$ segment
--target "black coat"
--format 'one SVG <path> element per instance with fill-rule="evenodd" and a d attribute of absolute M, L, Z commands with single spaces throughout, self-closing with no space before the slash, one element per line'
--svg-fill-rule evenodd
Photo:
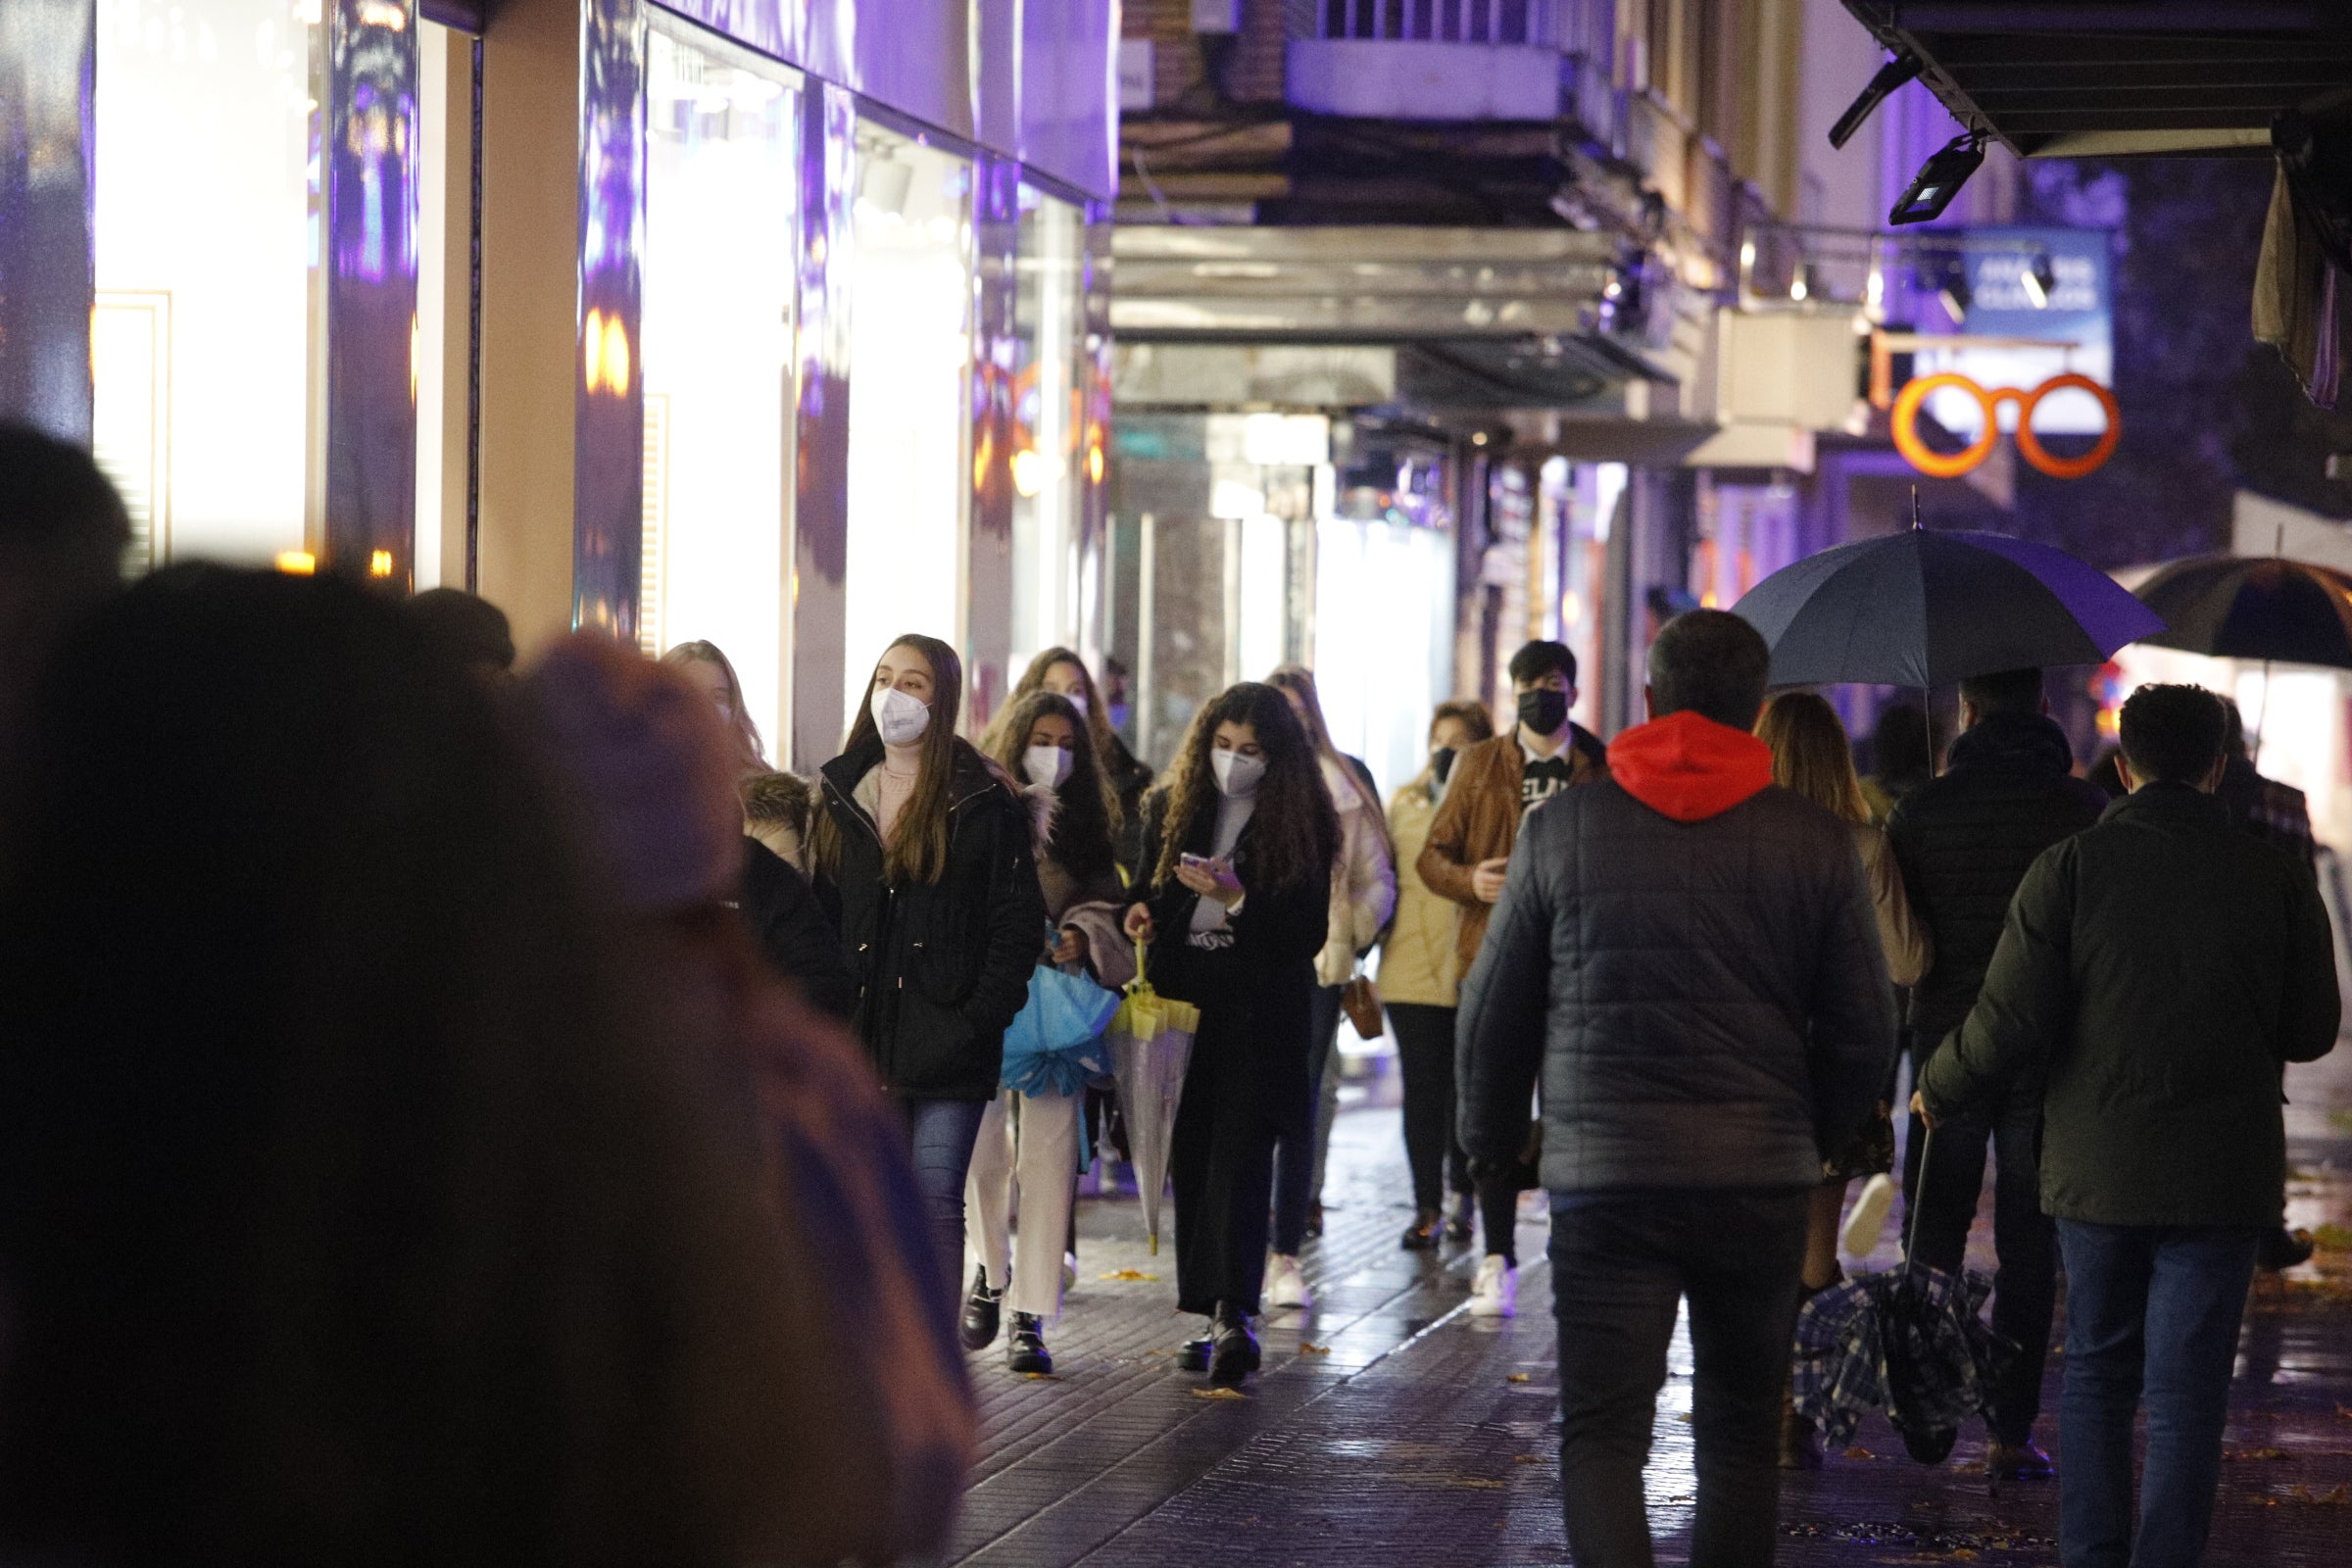
<path fill-rule="evenodd" d="M 1541 1072 L 1544 1186 L 1555 1194 L 1653 1189 L 1813 1187 L 1821 1180 L 1823 1149 L 1841 1147 L 1873 1115 L 1896 1038 L 1892 992 L 1851 827 L 1808 800 L 1772 786 L 1714 816 L 1683 823 L 1651 809 L 1612 780 L 1557 794 L 1526 817 L 1510 857 L 1504 889 L 1462 995 L 1457 1019 L 1460 1143 L 1470 1155 L 1498 1162 L 1522 1155 L 1531 1095 Z"/>
<path fill-rule="evenodd" d="M 1931 1115 L 1945 1116 L 1986 1100 L 2023 1074 L 2045 1073 L 2042 1207 L 2056 1218 L 2112 1225 L 2276 1227 L 2285 1163 L 2279 1082 L 2284 1062 L 2316 1059 L 2333 1048 L 2340 1016 L 2330 928 L 2314 884 L 2283 855 L 2233 828 L 2220 805 L 2183 784 L 2154 784 L 2111 805 L 2099 825 L 2049 850 L 2034 863 L 2016 896 L 1980 1000 L 1923 1071 L 1921 1091 Z"/>
<path fill-rule="evenodd" d="M 1100 760 L 1121 808 L 1121 821 L 1115 844 L 1117 861 L 1123 873 L 1133 882 L 1142 859 L 1146 797 L 1154 778 L 1154 770 L 1133 754 L 1115 733 Z"/>
<path fill-rule="evenodd" d="M 1196 1064 L 1211 1061 L 1239 1066 L 1221 1084 L 1231 1102 L 1250 1102 L 1283 1131 L 1301 1136 L 1312 1126 L 1314 1087 L 1307 1082 L 1316 959 L 1328 935 L 1330 885 L 1326 875 L 1287 889 L 1262 887 L 1253 870 L 1254 817 L 1240 836 L 1231 859 L 1246 892 L 1242 908 L 1216 942 L 1196 943 L 1190 926 L 1200 897 L 1173 880 L 1147 899 L 1155 926 L 1148 976 L 1155 992 L 1200 1005 L 1202 1016 L 1196 1042 Z M 1163 844 L 1165 797 L 1154 796 L 1146 814 L 1142 866 L 1156 867 Z M 1214 846 L 1216 812 L 1203 809 L 1181 850 L 1206 857 Z"/>
<path fill-rule="evenodd" d="M 1887 831 L 1914 913 L 1932 934 L 1934 963 L 1913 994 L 1912 1025 L 1921 1049 L 1929 1049 L 1967 1015 L 1983 984 L 2012 898 L 2030 866 L 2049 847 L 2094 824 L 2109 803 L 2106 794 L 2091 782 L 2070 776 L 2073 760 L 2065 732 L 2043 715 L 1995 715 L 1965 732 L 1953 743 L 1947 772 L 1909 791 L 1888 818 Z"/>
<path fill-rule="evenodd" d="M 821 802 L 842 841 L 838 867 L 818 879 L 818 893 L 835 916 L 857 987 L 856 1025 L 889 1092 L 906 1098 L 991 1100 L 999 1090 L 1004 1030 L 1026 1002 L 1029 977 L 1045 950 L 1047 917 L 1035 864 L 1031 818 L 1025 804 L 968 746 L 957 742 L 950 791 L 951 832 L 947 864 L 938 882 L 888 886 L 879 827 L 855 798 L 858 785 L 882 760 L 882 745 L 875 740 L 823 765 Z"/>
<path fill-rule="evenodd" d="M 835 923 L 804 875 L 754 838 L 746 837 L 741 909 L 759 947 L 778 972 L 796 984 L 809 1004 L 846 1023 L 854 1018 L 858 993 Z"/>

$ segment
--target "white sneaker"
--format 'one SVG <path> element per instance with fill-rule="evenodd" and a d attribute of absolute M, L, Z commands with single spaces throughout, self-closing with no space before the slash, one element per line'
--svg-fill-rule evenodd
<path fill-rule="evenodd" d="M 1517 1269 L 1498 1254 L 1489 1254 L 1484 1258 L 1474 1279 L 1468 1310 L 1473 1317 L 1503 1318 L 1515 1317 L 1516 1308 Z"/>
<path fill-rule="evenodd" d="M 1273 1254 L 1268 1268 L 1264 1290 L 1265 1304 L 1274 1308 L 1304 1308 L 1312 1304 L 1312 1296 L 1304 1280 L 1298 1259 L 1293 1255 Z"/>
<path fill-rule="evenodd" d="M 1896 1184 L 1888 1174 L 1879 1172 L 1866 1181 L 1845 1221 L 1840 1239 L 1845 1256 L 1858 1259 L 1870 1256 L 1879 1246 L 1897 1189 Z"/>
<path fill-rule="evenodd" d="M 1075 1252 L 1065 1251 L 1062 1266 L 1062 1285 L 1065 1292 L 1075 1289 L 1078 1277 L 1078 1267 Z"/>

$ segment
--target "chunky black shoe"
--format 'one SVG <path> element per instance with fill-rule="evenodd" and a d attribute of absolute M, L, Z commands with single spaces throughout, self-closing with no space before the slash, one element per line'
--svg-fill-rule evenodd
<path fill-rule="evenodd" d="M 1042 1334 L 1042 1319 L 1037 1315 L 1015 1310 L 1011 1315 L 1007 1348 L 1007 1365 L 1012 1372 L 1024 1374 L 1051 1374 L 1054 1369 L 1053 1359 L 1045 1345 Z"/>
<path fill-rule="evenodd" d="M 1436 1209 L 1422 1209 L 1417 1212 L 1415 1219 L 1403 1232 L 1400 1241 L 1401 1250 L 1411 1251 L 1431 1250 L 1439 1247 L 1442 1222 L 1441 1212 Z"/>
<path fill-rule="evenodd" d="M 1206 1337 L 1186 1341 L 1177 1355 L 1177 1363 L 1180 1369 L 1189 1372 L 1204 1372 L 1210 1367 L 1213 1345 L 1212 1339 Z"/>
<path fill-rule="evenodd" d="M 1221 1303 L 1211 1325 L 1209 1375 L 1211 1383 L 1226 1386 L 1237 1385 L 1261 1365 L 1260 1348 L 1251 1330 L 1250 1314 L 1228 1303 Z"/>
<path fill-rule="evenodd" d="M 1000 1325 L 1002 1291 L 989 1291 L 985 1268 L 976 1270 L 960 1324 L 960 1341 L 967 1350 L 977 1351 L 991 1345 L 997 1337 Z"/>
<path fill-rule="evenodd" d="M 1466 1244 L 1474 1238 L 1475 1200 L 1473 1195 L 1463 1194 L 1456 1197 L 1453 1208 L 1445 1225 L 1444 1234 L 1446 1242 L 1455 1244 Z"/>

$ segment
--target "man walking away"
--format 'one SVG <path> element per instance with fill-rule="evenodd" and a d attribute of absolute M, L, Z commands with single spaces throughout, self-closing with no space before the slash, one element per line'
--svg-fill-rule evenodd
<path fill-rule="evenodd" d="M 1607 776 L 1606 753 L 1599 740 L 1568 717 L 1577 697 L 1578 662 L 1573 652 L 1558 641 L 1534 640 L 1522 645 L 1507 664 L 1515 692 L 1516 721 L 1509 730 L 1471 747 L 1459 757 L 1416 867 L 1425 887 L 1459 907 L 1454 936 L 1458 974 L 1466 975 L 1474 962 L 1504 881 L 1505 868 L 1526 813 L 1561 792 Z M 1515 1316 L 1517 1266 L 1514 1225 L 1520 1179 L 1499 1165 L 1490 1168 L 1476 1196 L 1484 1236 L 1484 1257 L 1474 1283 L 1472 1312 L 1482 1316 Z M 1532 1133 L 1523 1105 L 1520 1119 L 1523 1141 Z"/>
<path fill-rule="evenodd" d="M 2123 707 L 2121 742 L 2131 794 L 2111 806 L 2097 826 L 2042 855 L 2020 887 L 1977 1005 L 1929 1062 L 1916 1106 L 1935 1128 L 2034 1076 L 2046 1079 L 2041 1201 L 2056 1222 L 2070 1287 L 2061 1437 L 2061 1559 L 2070 1568 L 2188 1568 L 2203 1554 L 2218 1480 L 2228 1393 L 2242 1311 L 2261 1237 L 2276 1224 L 2285 1157 L 2278 1081 L 2284 1063 L 2320 1058 L 2336 1041 L 2339 1005 L 2328 919 L 2314 888 L 2282 856 L 2236 831 L 2211 794 L 2222 774 L 2225 718 L 2220 701 L 2198 687 L 2144 687 Z M 2132 1517 L 2132 1421 L 2144 1390 L 2149 1437 L 2135 1538 Z"/>
<path fill-rule="evenodd" d="M 1668 623 L 1648 655 L 1650 722 L 1622 734 L 1608 750 L 1610 780 L 1556 797 L 1522 827 L 1488 938 L 1463 993 L 1459 1023 L 1461 1141 L 1472 1159 L 1490 1165 L 1517 1153 L 1531 1090 L 1541 1070 L 1562 1406 L 1561 1474 L 1568 1547 L 1581 1568 L 1650 1568 L 1642 1474 L 1679 1300 L 1687 1297 L 1694 1354 L 1697 1499 L 1690 1560 L 1715 1568 L 1769 1564 L 1777 1537 L 1777 1435 L 1797 1305 L 1809 1193 L 1820 1181 L 1823 1149 L 1839 1147 L 1874 1115 L 1895 1037 L 1892 995 L 1850 828 L 1818 805 L 1773 785 L 1770 751 L 1749 733 L 1762 705 L 1769 654 L 1756 630 L 1731 614 L 1698 610 Z"/>
<path fill-rule="evenodd" d="M 2042 671 L 2030 668 L 1974 678 L 1961 684 L 1961 733 L 1944 775 L 1917 787 L 1895 808 L 1887 829 L 1915 912 L 1931 931 L 1935 961 L 1912 998 L 1914 1071 L 1974 1005 L 2013 894 L 2035 858 L 2058 842 L 2094 824 L 2108 802 L 2103 790 L 2071 774 L 2073 758 L 2065 732 L 2047 714 Z M 2049 1219 L 2041 1212 L 2037 1169 L 2041 1106 L 2039 1084 L 2025 1081 L 1938 1130 L 1932 1169 L 1919 1170 L 1923 1129 L 1915 1123 L 1906 1147 L 1906 1203 L 1917 1212 L 1914 1252 L 1919 1260 L 1948 1271 L 1960 1270 L 1983 1186 L 1988 1144 L 1995 1157 L 1994 1238 L 1998 1262 L 1992 1311 L 1993 1328 L 2021 1348 L 1991 1393 L 1986 1471 L 1997 1479 L 2048 1477 L 2052 1463 L 2033 1441 L 2052 1322 L 2056 1280 L 2056 1241 Z"/>

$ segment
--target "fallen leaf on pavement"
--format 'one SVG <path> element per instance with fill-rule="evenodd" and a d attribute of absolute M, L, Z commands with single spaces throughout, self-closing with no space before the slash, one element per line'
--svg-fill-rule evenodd
<path fill-rule="evenodd" d="M 1874 1460 L 1877 1456 L 1873 1451 L 1861 1446 L 1855 1446 L 1843 1450 L 1842 1457 L 1851 1460 Z"/>
<path fill-rule="evenodd" d="M 2226 1461 L 2281 1461 L 2291 1457 L 2285 1450 L 2275 1447 L 2261 1447 L 2249 1449 L 2225 1449 L 2223 1456 Z"/>
<path fill-rule="evenodd" d="M 1204 1388 L 1191 1389 L 1193 1397 L 1207 1399 L 1243 1399 L 1248 1396 L 1239 1390 L 1225 1387 Z"/>
<path fill-rule="evenodd" d="M 1524 1384 L 1531 1381 L 1531 1375 L 1523 1372 L 1507 1374 L 1506 1382 L 1513 1384 Z"/>
<path fill-rule="evenodd" d="M 1157 1275 L 1130 1268 L 1124 1268 L 1099 1275 L 1101 1281 L 1157 1281 Z"/>
<path fill-rule="evenodd" d="M 1301 1342 L 1299 1348 L 1300 1354 L 1327 1356 L 1331 1354 L 1333 1349 L 1329 1347 L 1319 1346 Z"/>

